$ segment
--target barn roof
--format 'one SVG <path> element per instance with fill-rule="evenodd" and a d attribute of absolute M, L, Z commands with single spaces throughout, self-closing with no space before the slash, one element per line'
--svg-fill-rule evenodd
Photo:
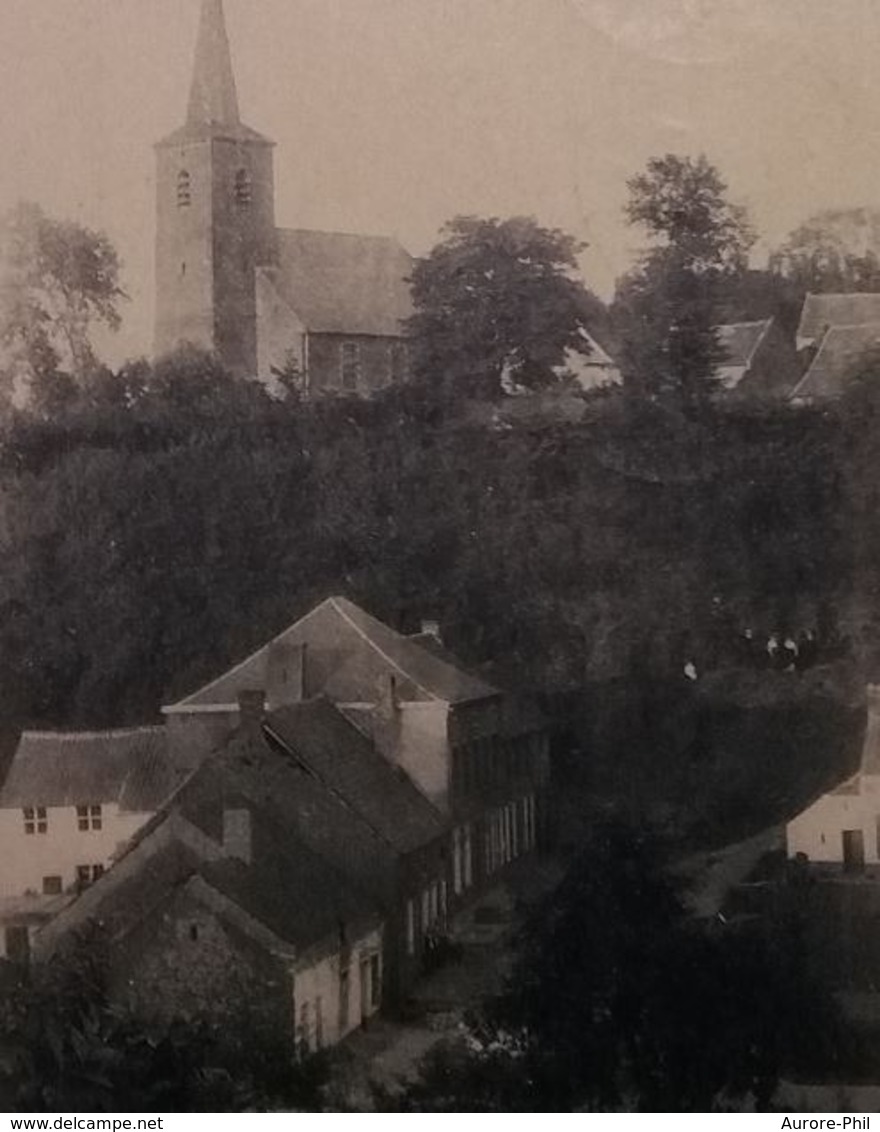
<path fill-rule="evenodd" d="M 725 355 L 725 359 L 717 368 L 718 377 L 726 388 L 734 388 L 745 377 L 762 342 L 772 326 L 772 319 L 758 321 L 726 324 L 717 327 L 718 343 Z"/>
<path fill-rule="evenodd" d="M 335 694 L 330 698 L 367 701 L 374 699 L 378 682 L 387 672 L 397 676 L 401 698 L 444 701 L 454 703 L 483 699 L 499 695 L 498 690 L 483 680 L 381 622 L 344 597 L 330 597 L 233 668 L 180 702 L 164 710 L 171 712 L 235 705 L 239 690 L 268 689 L 272 658 L 280 649 L 306 644 L 309 652 L 306 696 L 310 698 L 325 692 L 335 678 L 340 689 L 345 675 L 347 697 Z M 346 664 L 357 653 L 357 670 L 346 677 Z"/>
<path fill-rule="evenodd" d="M 405 853 L 435 840 L 445 832 L 446 824 L 442 816 L 420 791 L 404 771 L 388 762 L 361 731 L 326 700 L 316 700 L 279 709 L 269 716 L 267 723 L 273 734 L 331 790 L 343 799 L 397 850 Z"/>
<path fill-rule="evenodd" d="M 282 297 L 310 332 L 375 336 L 400 336 L 403 332 L 403 323 L 413 312 L 408 280 L 413 268 L 412 258 L 394 238 L 382 236 L 369 236 L 297 229 L 279 229 L 278 234 L 278 266 L 261 269 L 271 278 Z"/>
<path fill-rule="evenodd" d="M 831 327 L 824 335 L 819 350 L 805 375 L 792 392 L 791 397 L 795 400 L 819 400 L 839 397 L 844 391 L 860 362 L 869 353 L 880 348 L 880 321 L 863 325 Z"/>
<path fill-rule="evenodd" d="M 831 293 L 827 294 L 808 294 L 805 299 L 797 332 L 797 344 L 799 349 L 809 345 L 818 345 L 829 327 L 849 327 L 880 323 L 880 293 Z"/>
<path fill-rule="evenodd" d="M 63 807 L 76 805 L 117 803 L 122 810 L 141 813 L 155 811 L 172 792 L 178 781 L 169 754 L 165 728 L 161 726 L 102 732 L 26 732 L 22 734 L 0 794 L 0 808 L 19 808 L 30 806 Z"/>

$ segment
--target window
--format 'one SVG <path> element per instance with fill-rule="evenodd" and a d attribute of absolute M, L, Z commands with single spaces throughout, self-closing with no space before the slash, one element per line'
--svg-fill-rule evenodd
<path fill-rule="evenodd" d="M 46 834 L 48 827 L 47 811 L 45 807 L 27 807 L 23 809 L 24 823 L 24 830 L 26 835 L 42 834 Z"/>
<path fill-rule="evenodd" d="M 429 888 L 422 893 L 421 906 L 421 926 L 423 933 L 427 930 L 431 922 L 430 909 L 431 893 Z"/>
<path fill-rule="evenodd" d="M 234 186 L 234 196 L 236 204 L 241 207 L 248 207 L 252 202 L 252 184 L 250 174 L 247 170 L 242 168 L 237 171 L 235 175 Z"/>
<path fill-rule="evenodd" d="M 189 937 L 192 942 L 197 942 L 199 938 L 199 928 L 197 924 L 194 923 L 189 926 Z"/>
<path fill-rule="evenodd" d="M 300 1007 L 299 1030 L 299 1040 L 305 1045 L 311 1047 L 310 1009 L 310 1003 L 304 1002 Z"/>
<path fill-rule="evenodd" d="M 406 343 L 396 342 L 389 345 L 389 378 L 392 383 L 403 381 L 408 375 L 408 348 Z"/>
<path fill-rule="evenodd" d="M 463 884 L 463 840 L 461 827 L 453 829 L 453 889 L 455 894 L 458 895 L 462 892 Z"/>
<path fill-rule="evenodd" d="M 341 345 L 341 358 L 340 377 L 343 390 L 350 392 L 357 391 L 360 374 L 360 360 L 358 343 L 347 342 Z"/>
<path fill-rule="evenodd" d="M 29 935 L 28 928 L 22 925 L 13 925 L 5 928 L 4 937 L 6 959 L 14 963 L 26 963 L 30 955 Z"/>
<path fill-rule="evenodd" d="M 323 1024 L 323 1005 L 322 996 L 318 995 L 315 1001 L 315 1045 L 317 1049 L 323 1048 L 324 1041 Z"/>
<path fill-rule="evenodd" d="M 378 1008 L 381 1003 L 381 965 L 379 953 L 370 957 L 370 1004 L 373 1009 Z"/>
<path fill-rule="evenodd" d="M 349 1023 L 350 970 L 347 967 L 340 970 L 339 1003 L 339 1033 L 341 1037 L 348 1032 Z"/>
<path fill-rule="evenodd" d="M 77 806 L 77 815 L 78 829 L 81 831 L 98 831 L 102 829 L 102 809 L 101 805 Z"/>
<path fill-rule="evenodd" d="M 191 180 L 189 172 L 185 170 L 181 170 L 178 174 L 177 183 L 177 204 L 179 208 L 189 207 L 191 204 Z"/>
<path fill-rule="evenodd" d="M 42 890 L 44 895 L 57 895 L 62 893 L 62 880 L 61 876 L 45 876 L 42 882 Z"/>
<path fill-rule="evenodd" d="M 411 956 L 415 954 L 415 909 L 413 900 L 408 900 L 406 908 L 406 946 L 407 954 Z"/>
<path fill-rule="evenodd" d="M 463 885 L 465 889 L 469 888 L 473 882 L 473 863 L 472 840 L 472 829 L 470 824 L 466 824 L 463 829 Z"/>
<path fill-rule="evenodd" d="M 78 865 L 76 869 L 76 880 L 78 888 L 85 888 L 99 879 L 103 874 L 105 870 L 103 864 L 95 864 L 91 865 Z"/>

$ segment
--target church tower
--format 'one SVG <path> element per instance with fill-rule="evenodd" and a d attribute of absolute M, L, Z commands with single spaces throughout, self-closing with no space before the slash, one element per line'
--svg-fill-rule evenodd
<path fill-rule="evenodd" d="M 271 266 L 277 258 L 274 206 L 273 143 L 241 123 L 222 0 L 203 0 L 186 124 L 157 145 L 157 202 L 155 355 L 159 356 L 185 343 L 216 352 L 225 365 L 238 376 L 254 376 L 257 372 L 256 272 L 259 266 Z"/>

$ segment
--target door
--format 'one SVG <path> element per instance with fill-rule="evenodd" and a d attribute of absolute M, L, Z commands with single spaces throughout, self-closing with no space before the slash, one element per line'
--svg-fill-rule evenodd
<path fill-rule="evenodd" d="M 345 967 L 340 972 L 339 995 L 339 1038 L 344 1037 L 349 1028 L 349 991 L 350 977 L 349 968 Z"/>
<path fill-rule="evenodd" d="M 842 832 L 843 848 L 843 862 L 844 870 L 848 872 L 863 871 L 865 863 L 864 843 L 863 830 L 846 830 Z"/>

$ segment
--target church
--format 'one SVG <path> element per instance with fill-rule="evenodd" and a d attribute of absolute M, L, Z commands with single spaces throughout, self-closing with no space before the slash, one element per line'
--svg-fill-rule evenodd
<path fill-rule="evenodd" d="M 273 143 L 241 121 L 222 0 L 203 0 L 186 123 L 157 145 L 156 314 L 154 351 L 157 357 L 188 344 L 214 352 L 234 375 L 272 382 L 274 373 L 295 367 L 304 395 L 331 393 L 367 395 L 407 376 L 408 356 L 404 325 L 412 310 L 408 281 L 413 260 L 394 238 L 275 227 Z"/>

